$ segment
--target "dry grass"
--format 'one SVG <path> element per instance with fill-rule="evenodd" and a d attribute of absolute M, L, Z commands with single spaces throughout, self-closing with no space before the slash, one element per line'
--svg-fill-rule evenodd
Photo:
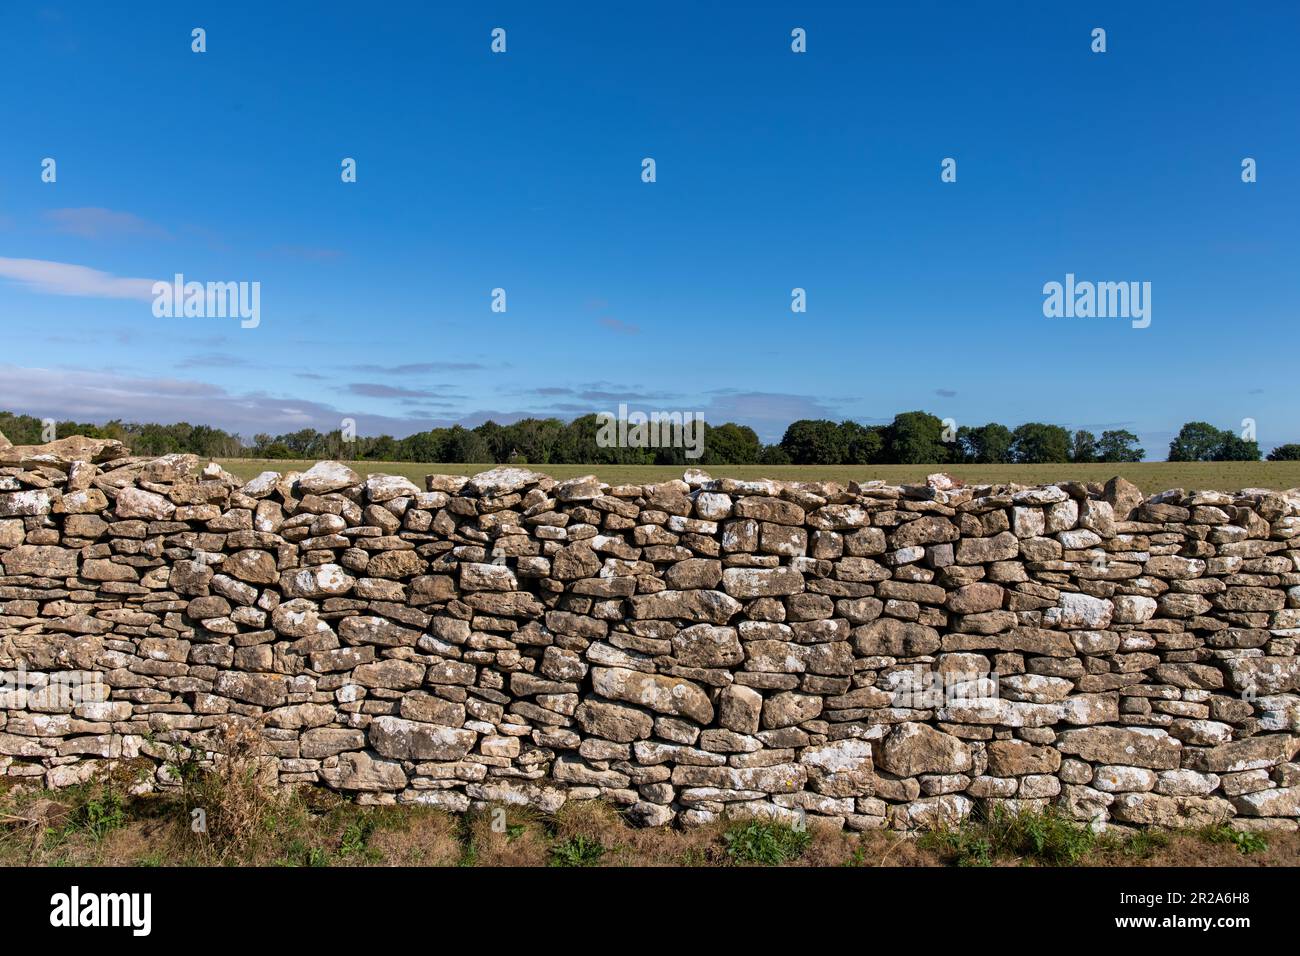
<path fill-rule="evenodd" d="M 537 867 L 546 865 L 549 857 L 550 838 L 541 816 L 530 808 L 511 805 L 501 805 L 468 813 L 462 819 L 463 853 L 459 862 L 466 866 L 501 867 Z"/>
<path fill-rule="evenodd" d="M 1283 490 L 1300 486 L 1300 462 L 1223 462 L 1189 463 L 1152 462 L 1135 464 L 960 465 L 800 466 L 718 465 L 703 469 L 715 477 L 753 479 L 863 481 L 879 479 L 895 484 L 923 482 L 926 475 L 943 469 L 971 484 L 1010 482 L 1036 484 L 1066 480 L 1103 481 L 1120 474 L 1148 494 L 1173 488 L 1232 491 L 1251 486 Z M 530 467 L 560 479 L 595 473 L 610 484 L 658 482 L 681 477 L 684 468 L 669 466 L 538 465 Z M 353 462 L 359 472 L 404 475 L 423 487 L 423 477 L 431 473 L 472 475 L 497 466 L 489 464 L 428 464 L 405 462 Z M 305 470 L 314 462 L 294 460 L 221 459 L 222 466 L 245 480 L 265 471 Z"/>
<path fill-rule="evenodd" d="M 268 758 L 259 722 L 230 717 L 220 722 L 208 736 L 205 746 L 211 755 L 212 769 L 192 777 L 187 768 L 178 769 L 183 804 L 192 823 L 191 829 L 205 862 L 217 863 L 262 856 L 267 843 L 274 840 L 274 823 L 290 808 L 289 793 L 275 786 L 277 773 L 274 761 Z M 195 830 L 195 810 L 200 815 L 201 825 Z"/>
<path fill-rule="evenodd" d="M 830 829 L 811 821 L 807 837 L 796 839 L 780 824 L 761 824 L 743 845 L 734 837 L 749 821 L 723 821 L 693 829 L 631 827 L 616 808 L 598 801 L 572 801 L 551 817 L 519 806 L 494 806 L 457 816 L 422 805 L 363 807 L 326 791 L 308 788 L 273 797 L 249 797 L 238 774 L 233 777 L 235 796 L 219 796 L 220 770 L 209 770 L 198 790 L 234 809 L 222 827 L 239 818 L 248 831 L 241 839 L 192 833 L 187 805 L 179 791 L 131 798 L 123 792 L 139 769 L 121 764 L 113 773 L 83 786 L 53 793 L 24 785 L 0 792 L 0 866 L 202 866 L 206 865 L 543 867 L 548 866 L 726 867 L 762 863 L 737 851 L 757 845 L 776 850 L 781 865 L 807 867 L 902 867 L 960 865 L 1029 866 L 1062 863 L 1061 857 L 1028 852 L 975 823 L 959 832 L 918 837 L 880 830 L 860 834 Z M 1271 833 L 1245 851 L 1219 833 L 1183 831 L 1114 833 L 1083 841 L 1075 866 L 1295 866 L 1300 864 L 1300 833 Z"/>
<path fill-rule="evenodd" d="M 1257 852 L 1243 853 L 1230 843 L 1211 843 L 1198 833 L 1175 832 L 1167 835 L 1167 842 L 1148 853 L 1131 850 L 1122 840 L 1118 847 L 1104 847 L 1094 852 L 1087 860 L 1087 865 L 1104 866 L 1173 867 L 1295 867 L 1300 864 L 1300 840 L 1295 833 L 1267 835 L 1267 847 Z"/>
<path fill-rule="evenodd" d="M 347 849 L 346 855 L 356 865 L 408 866 L 455 866 L 463 855 L 459 821 L 450 814 L 434 808 L 413 805 L 394 807 L 377 807 L 345 826 L 340 846 Z"/>

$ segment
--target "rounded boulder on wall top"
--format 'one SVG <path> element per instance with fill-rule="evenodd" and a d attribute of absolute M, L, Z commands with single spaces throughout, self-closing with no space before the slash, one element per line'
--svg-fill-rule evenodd
<path fill-rule="evenodd" d="M 338 461 L 322 461 L 315 464 L 297 478 L 297 488 L 303 494 L 311 494 L 322 495 L 341 490 L 361 483 L 361 476 L 351 468 Z"/>

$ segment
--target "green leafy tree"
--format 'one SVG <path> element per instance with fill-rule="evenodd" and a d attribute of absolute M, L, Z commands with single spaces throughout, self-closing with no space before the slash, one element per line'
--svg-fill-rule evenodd
<path fill-rule="evenodd" d="M 878 427 L 865 427 L 854 421 L 844 421 L 839 425 L 843 450 L 843 464 L 860 465 L 871 464 L 879 462 L 884 452 L 885 442 L 882 429 Z"/>
<path fill-rule="evenodd" d="M 452 461 L 445 454 L 447 433 L 447 429 L 434 429 L 413 434 L 402 439 L 398 444 L 399 452 L 396 456 L 396 460 L 425 462 L 443 462 Z"/>
<path fill-rule="evenodd" d="M 826 420 L 799 420 L 788 426 L 780 444 L 793 464 L 839 464 L 844 460 L 845 454 L 842 432 L 836 423 Z"/>
<path fill-rule="evenodd" d="M 1127 430 L 1108 430 L 1103 432 L 1097 446 L 1098 460 L 1102 462 L 1119 463 L 1141 462 L 1145 454 L 1145 450 L 1137 445 L 1138 437 Z"/>
<path fill-rule="evenodd" d="M 41 444 L 42 426 L 41 419 L 28 415 L 17 415 L 7 412 L 0 412 L 0 433 L 4 434 L 12 444 L 19 445 Z"/>
<path fill-rule="evenodd" d="M 1074 433 L 1071 452 L 1071 461 L 1078 463 L 1087 463 L 1096 461 L 1098 456 L 1096 436 L 1089 431 L 1080 429 Z"/>
<path fill-rule="evenodd" d="M 705 449 L 704 462 L 708 464 L 753 464 L 758 463 L 762 448 L 761 442 L 752 428 L 728 422 L 716 427 L 706 427 Z"/>
<path fill-rule="evenodd" d="M 131 447 L 135 453 L 159 455 L 178 453 L 186 450 L 178 434 L 178 429 L 187 434 L 190 426 L 166 426 L 149 423 L 150 424 L 128 426 L 128 430 L 131 434 Z M 273 457 L 268 454 L 261 457 Z"/>
<path fill-rule="evenodd" d="M 935 464 L 948 462 L 950 458 L 950 447 L 942 441 L 944 427 L 941 419 L 922 410 L 897 414 L 888 429 L 887 456 L 890 462 L 904 464 Z"/>
<path fill-rule="evenodd" d="M 278 436 L 278 440 L 288 447 L 293 453 L 294 457 L 303 458 L 312 458 L 325 451 L 323 436 L 315 428 L 305 428 L 298 431 L 280 436 Z"/>
<path fill-rule="evenodd" d="M 1276 447 L 1267 455 L 1267 460 L 1272 461 L 1295 461 L 1300 460 L 1300 444 L 1292 443 L 1287 443 Z"/>
<path fill-rule="evenodd" d="M 1060 426 L 1041 423 L 1026 423 L 1016 428 L 1012 434 L 1011 455 L 1015 463 L 1053 463 L 1069 461 L 1071 441 L 1068 431 Z"/>
<path fill-rule="evenodd" d="M 957 452 L 961 460 L 968 463 L 991 464 L 1005 463 L 1010 461 L 1010 449 L 1012 441 L 1012 431 L 1005 426 L 997 423 L 990 423 L 979 427 L 962 426 L 957 433 Z"/>
<path fill-rule="evenodd" d="M 1175 462 L 1212 461 L 1221 450 L 1226 438 L 1229 434 L 1208 423 L 1199 421 L 1184 424 L 1175 439 L 1170 443 L 1168 461 Z"/>
<path fill-rule="evenodd" d="M 1262 457 L 1258 442 L 1254 440 L 1247 440 L 1230 431 L 1223 431 L 1223 442 L 1216 451 L 1213 460 L 1218 461 L 1259 461 Z"/>
<path fill-rule="evenodd" d="M 373 461 L 388 461 L 401 460 L 396 457 L 399 453 L 398 444 L 392 436 L 385 434 L 373 438 L 365 439 L 358 438 L 358 444 L 362 447 L 361 457 Z"/>
<path fill-rule="evenodd" d="M 789 454 L 783 446 L 779 444 L 773 445 L 765 445 L 760 455 L 759 463 L 766 465 L 787 465 L 792 464 Z"/>
<path fill-rule="evenodd" d="M 508 431 L 496 422 L 489 419 L 472 430 L 482 440 L 489 456 L 487 461 L 501 463 L 507 461 L 512 450 Z"/>
<path fill-rule="evenodd" d="M 558 460 L 554 457 L 564 435 L 566 424 L 555 418 L 539 419 L 535 418 L 526 418 L 506 427 L 509 448 L 508 452 L 516 452 L 533 465 L 548 464 Z"/>
<path fill-rule="evenodd" d="M 602 424 L 595 413 L 577 418 L 567 426 L 554 462 L 561 463 L 602 464 L 648 464 L 653 462 L 655 450 L 636 447 L 602 447 L 597 443 Z"/>
<path fill-rule="evenodd" d="M 492 451 L 487 442 L 481 435 L 456 424 L 448 432 L 443 453 L 447 462 L 468 463 L 493 463 Z"/>

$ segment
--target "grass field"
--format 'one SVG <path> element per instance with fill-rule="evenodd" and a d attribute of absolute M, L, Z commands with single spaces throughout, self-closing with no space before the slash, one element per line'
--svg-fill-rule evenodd
<path fill-rule="evenodd" d="M 1065 480 L 1105 481 L 1120 474 L 1148 494 L 1173 488 L 1231 491 L 1251 487 L 1284 490 L 1300 486 L 1300 462 L 1232 462 L 1176 463 L 1161 462 L 1129 464 L 955 465 L 813 466 L 773 466 L 751 465 L 713 466 L 703 469 L 714 476 L 750 479 L 767 478 L 799 481 L 832 480 L 844 482 L 881 479 L 893 484 L 921 482 L 931 472 L 945 470 L 969 483 L 1015 482 L 1028 485 Z M 558 479 L 593 474 L 612 484 L 657 482 L 680 477 L 684 469 L 673 466 L 527 465 Z M 423 488 L 423 476 L 434 473 L 471 475 L 497 466 L 489 464 L 428 464 L 405 462 L 353 462 L 357 471 L 406 475 Z M 296 460 L 221 459 L 223 467 L 245 480 L 263 471 L 305 470 L 313 462 Z"/>

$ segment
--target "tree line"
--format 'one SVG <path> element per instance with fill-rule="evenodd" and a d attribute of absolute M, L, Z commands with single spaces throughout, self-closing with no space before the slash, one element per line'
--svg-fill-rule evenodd
<path fill-rule="evenodd" d="M 310 427 L 281 435 L 257 434 L 250 439 L 205 425 L 137 423 L 114 420 L 102 425 L 66 421 L 55 424 L 56 438 L 75 434 L 121 440 L 137 454 L 157 455 L 186 452 L 214 458 L 319 459 L 387 461 L 547 464 L 656 464 L 684 466 L 730 464 L 812 464 L 821 465 L 944 464 L 1125 463 L 1142 461 L 1146 454 L 1133 433 L 1119 428 L 1095 433 L 1032 421 L 1012 428 L 999 423 L 954 428 L 932 413 L 914 411 L 898 414 L 889 425 L 864 425 L 854 421 L 800 420 L 789 424 L 779 444 L 763 444 L 752 428 L 731 422 L 715 426 L 705 424 L 704 451 L 700 458 L 688 459 L 683 448 L 600 447 L 596 440 L 600 420 L 593 413 L 567 423 L 555 418 L 529 418 L 503 425 L 490 420 L 474 428 L 437 428 L 398 438 L 389 435 L 345 437 L 340 429 L 324 433 Z M 1188 422 L 1169 445 L 1168 461 L 1258 461 L 1262 456 L 1257 442 L 1204 422 Z M 0 431 L 16 444 L 40 444 L 44 433 L 40 418 L 0 411 Z M 1275 447 L 1267 460 L 1300 460 L 1300 443 Z"/>

